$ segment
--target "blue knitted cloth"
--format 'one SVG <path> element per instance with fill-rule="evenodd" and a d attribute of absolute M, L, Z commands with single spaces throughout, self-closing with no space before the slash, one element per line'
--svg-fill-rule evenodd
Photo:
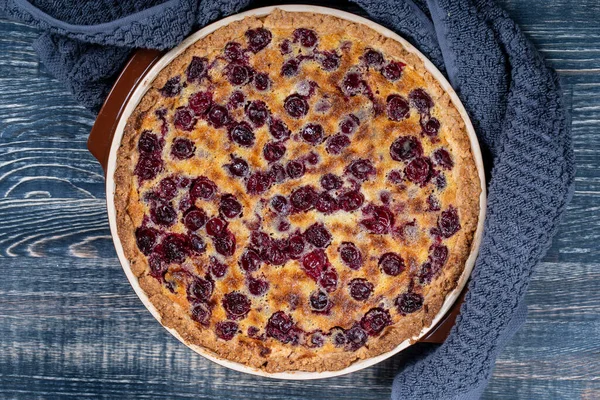
<path fill-rule="evenodd" d="M 574 170 L 569 124 L 561 98 L 557 77 L 506 13 L 490 0 L 355 0 L 373 19 L 404 36 L 432 60 L 448 77 L 471 116 L 486 158 L 489 188 L 487 217 L 482 245 L 460 316 L 445 343 L 428 351 L 407 364 L 394 380 L 392 399 L 478 399 L 491 376 L 496 356 L 525 320 L 524 296 L 534 267 L 546 251 L 570 196 Z M 0 8 L 11 17 L 40 28 L 42 33 L 34 46 L 45 66 L 59 79 L 67 84 L 81 103 L 94 110 L 99 108 L 115 77 L 134 47 L 166 49 L 177 44 L 192 31 L 214 20 L 237 11 L 248 5 L 249 0 L 107 0 L 73 2 L 66 0 L 0 0 Z"/>

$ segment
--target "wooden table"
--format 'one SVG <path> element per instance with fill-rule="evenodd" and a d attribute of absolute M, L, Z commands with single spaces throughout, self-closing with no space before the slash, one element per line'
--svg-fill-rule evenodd
<path fill-rule="evenodd" d="M 0 18 L 0 398 L 160 398 L 277 399 L 376 399 L 389 397 L 392 379 L 414 348 L 374 367 L 350 375 L 324 381 L 286 382 L 264 379 L 227 370 L 196 355 L 165 331 L 147 312 L 128 284 L 114 252 L 106 216 L 104 182 L 101 168 L 86 149 L 86 138 L 95 117 L 76 103 L 67 90 L 41 67 L 31 45 L 38 33 L 34 29 Z M 596 0 L 503 0 L 504 6 L 558 71 L 562 79 L 566 101 L 571 111 L 577 170 L 575 194 L 555 241 L 536 271 L 527 296 L 530 318 L 500 357 L 484 399 L 600 399 L 600 3 Z"/>

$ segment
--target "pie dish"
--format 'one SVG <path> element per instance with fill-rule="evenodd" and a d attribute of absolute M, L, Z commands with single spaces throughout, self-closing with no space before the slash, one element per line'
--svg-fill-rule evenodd
<path fill-rule="evenodd" d="M 292 371 L 336 371 L 391 351 L 431 326 L 464 273 L 481 217 L 481 181 L 465 119 L 449 95 L 412 50 L 365 25 L 322 13 L 292 12 L 276 9 L 263 16 L 248 16 L 225 25 L 189 45 L 153 78 L 126 121 L 116 158 L 114 177 L 114 199 L 117 233 L 130 270 L 165 326 L 174 330 L 184 341 L 225 359 L 271 374 Z"/>

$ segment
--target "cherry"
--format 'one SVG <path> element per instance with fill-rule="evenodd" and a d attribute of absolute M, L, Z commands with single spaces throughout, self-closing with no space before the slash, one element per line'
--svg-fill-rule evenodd
<path fill-rule="evenodd" d="M 365 279 L 360 278 L 356 278 L 349 282 L 349 291 L 352 298 L 358 301 L 364 301 L 368 299 L 372 294 L 374 289 L 374 285 Z"/>
<path fill-rule="evenodd" d="M 358 127 L 359 123 L 359 119 L 353 114 L 349 114 L 339 123 L 339 127 L 340 131 L 344 134 L 349 135 L 354 133 Z"/>
<path fill-rule="evenodd" d="M 447 246 L 440 244 L 433 244 L 429 249 L 429 258 L 434 265 L 440 266 L 440 267 L 444 265 L 448 257 L 449 252 Z"/>
<path fill-rule="evenodd" d="M 321 52 L 318 57 L 318 60 L 323 70 L 330 72 L 335 70 L 339 67 L 341 59 L 339 55 L 334 52 L 328 51 Z"/>
<path fill-rule="evenodd" d="M 447 210 L 442 212 L 437 224 L 442 237 L 447 238 L 452 236 L 461 229 L 461 227 L 457 210 L 454 207 L 450 206 Z"/>
<path fill-rule="evenodd" d="M 305 255 L 302 259 L 302 265 L 305 272 L 308 276 L 315 280 L 315 281 L 319 279 L 322 273 L 329 264 L 329 262 L 325 253 L 322 249 L 315 249 Z"/>
<path fill-rule="evenodd" d="M 363 264 L 363 260 L 362 255 L 360 251 L 354 243 L 350 242 L 343 242 L 340 246 L 338 250 L 340 253 L 340 257 L 345 264 L 351 269 L 358 270 Z"/>
<path fill-rule="evenodd" d="M 321 177 L 320 182 L 321 186 L 326 190 L 332 190 L 341 188 L 342 184 L 343 184 L 341 179 L 337 176 L 331 173 L 327 173 Z"/>
<path fill-rule="evenodd" d="M 386 107 L 388 118 L 393 121 L 400 121 L 408 117 L 410 112 L 409 103 L 402 96 L 394 94 L 387 97 L 387 105 Z"/>
<path fill-rule="evenodd" d="M 360 326 L 356 325 L 345 332 L 346 344 L 346 348 L 351 351 L 356 351 L 366 343 L 368 339 L 368 335 Z"/>
<path fill-rule="evenodd" d="M 298 234 L 293 234 L 288 240 L 288 253 L 289 257 L 293 259 L 297 259 L 301 256 L 304 251 L 305 244 L 302 236 Z"/>
<path fill-rule="evenodd" d="M 216 184 L 207 178 L 202 176 L 194 180 L 190 189 L 190 195 L 194 200 L 200 198 L 200 199 L 209 200 L 213 197 L 217 190 Z"/>
<path fill-rule="evenodd" d="M 272 35 L 270 31 L 264 28 L 260 27 L 261 28 L 251 29 L 246 31 L 245 35 L 248 42 L 248 47 L 250 51 L 256 53 L 261 50 L 268 46 L 272 39 Z"/>
<path fill-rule="evenodd" d="M 213 104 L 209 110 L 208 115 L 208 120 L 209 124 L 210 124 L 216 128 L 220 128 L 230 123 L 231 118 L 227 110 L 224 106 Z"/>
<path fill-rule="evenodd" d="M 269 121 L 269 132 L 275 139 L 282 140 L 288 139 L 290 135 L 290 131 L 284 122 L 279 119 L 275 119 L 271 118 Z"/>
<path fill-rule="evenodd" d="M 233 319 L 240 319 L 244 318 L 250 310 L 251 303 L 247 296 L 239 292 L 235 291 L 234 292 L 228 293 L 223 296 L 222 303 L 223 307 L 225 310 L 228 318 Z"/>
<path fill-rule="evenodd" d="M 271 315 L 268 321 L 266 326 L 266 330 L 267 336 L 272 337 L 284 343 L 294 342 L 298 340 L 297 335 L 294 329 L 294 323 L 292 317 L 282 311 L 278 311 Z"/>
<path fill-rule="evenodd" d="M 185 213 L 183 220 L 185 226 L 190 230 L 195 231 L 201 228 L 207 222 L 208 218 L 205 212 L 201 209 L 193 207 Z"/>
<path fill-rule="evenodd" d="M 395 170 L 391 170 L 387 177 L 389 181 L 397 185 L 399 185 L 403 184 L 404 178 L 403 174 L 401 171 Z"/>
<path fill-rule="evenodd" d="M 347 338 L 346 337 L 345 332 L 342 328 L 338 327 L 335 327 L 330 330 L 329 334 L 331 335 L 332 339 L 333 342 L 336 347 L 340 347 L 344 346 L 347 342 Z"/>
<path fill-rule="evenodd" d="M 338 202 L 342 210 L 349 212 L 356 210 L 361 207 L 364 201 L 364 195 L 357 190 L 353 190 L 343 194 L 338 197 Z"/>
<path fill-rule="evenodd" d="M 444 175 L 444 174 L 441 173 L 436 176 L 434 181 L 437 188 L 440 190 L 444 189 L 447 185 L 446 179 Z"/>
<path fill-rule="evenodd" d="M 359 159 L 352 162 L 346 169 L 346 171 L 358 179 L 363 181 L 369 179 L 370 175 L 375 175 L 376 171 L 373 165 L 370 160 L 364 159 Z"/>
<path fill-rule="evenodd" d="M 194 154 L 196 148 L 192 141 L 186 138 L 175 138 L 171 146 L 171 154 L 174 158 L 182 160 L 183 159 L 187 159 L 191 158 Z"/>
<path fill-rule="evenodd" d="M 188 240 L 190 244 L 190 248 L 194 253 L 199 254 L 203 254 L 206 250 L 206 244 L 202 238 L 194 233 L 190 233 L 189 235 L 188 233 Z"/>
<path fill-rule="evenodd" d="M 136 241 L 137 245 L 141 252 L 145 255 L 149 255 L 152 251 L 156 242 L 157 237 L 158 233 L 155 229 L 146 227 L 138 227 L 135 232 Z"/>
<path fill-rule="evenodd" d="M 272 164 L 268 172 L 272 182 L 276 183 L 280 183 L 286 180 L 287 177 L 285 168 L 279 163 L 276 163 Z"/>
<path fill-rule="evenodd" d="M 318 290 L 313 292 L 312 292 L 309 299 L 311 307 L 314 311 L 321 312 L 325 312 L 330 309 L 332 305 L 329 299 L 329 296 L 326 291 L 322 290 Z"/>
<path fill-rule="evenodd" d="M 166 226 L 170 226 L 174 224 L 177 218 L 177 212 L 173 207 L 170 202 L 164 202 L 160 201 L 152 204 L 150 212 L 151 218 L 155 224 Z"/>
<path fill-rule="evenodd" d="M 231 194 L 226 194 L 221 197 L 219 211 L 222 215 L 229 219 L 237 217 L 242 211 L 242 207 L 241 203 L 237 200 L 235 196 Z"/>
<path fill-rule="evenodd" d="M 255 136 L 250 126 L 247 122 L 243 121 L 232 126 L 229 130 L 229 139 L 241 146 L 246 147 L 250 147 L 254 144 Z"/>
<path fill-rule="evenodd" d="M 299 28 L 294 30 L 293 34 L 294 42 L 299 42 L 304 47 L 309 48 L 314 47 L 317 43 L 318 37 L 315 31 L 309 29 L 303 28 Z"/>
<path fill-rule="evenodd" d="M 374 336 L 380 333 L 384 328 L 392 324 L 391 317 L 389 311 L 382 308 L 377 307 L 369 310 L 363 317 L 360 322 L 360 325 L 370 336 Z"/>
<path fill-rule="evenodd" d="M 291 43 L 289 39 L 284 39 L 280 44 L 280 51 L 283 56 L 292 52 Z"/>
<path fill-rule="evenodd" d="M 276 213 L 281 214 L 287 214 L 289 210 L 288 202 L 286 198 L 281 195 L 277 195 L 272 198 L 272 199 L 270 203 L 271 207 Z"/>
<path fill-rule="evenodd" d="M 304 117 L 308 112 L 309 106 L 307 102 L 304 98 L 297 94 L 292 94 L 285 99 L 284 103 L 284 107 L 287 113 L 293 118 L 298 119 Z"/>
<path fill-rule="evenodd" d="M 162 169 L 163 165 L 163 161 L 159 157 L 153 156 L 141 156 L 139 159 L 134 171 L 138 178 L 141 183 L 145 180 L 149 180 L 154 179 L 157 175 Z"/>
<path fill-rule="evenodd" d="M 304 236 L 307 242 L 308 242 L 316 247 L 323 248 L 327 247 L 331 243 L 332 237 L 329 231 L 325 227 L 322 223 L 316 223 L 312 225 L 304 232 Z"/>
<path fill-rule="evenodd" d="M 217 252 L 225 256 L 231 256 L 234 254 L 236 247 L 236 241 L 235 237 L 232 232 L 227 231 L 223 236 L 213 238 L 213 243 Z"/>
<path fill-rule="evenodd" d="M 405 66 L 405 64 L 401 62 L 391 61 L 385 65 L 381 71 L 384 77 L 389 80 L 394 81 L 400 79 L 403 70 Z"/>
<path fill-rule="evenodd" d="M 383 234 L 388 233 L 390 229 L 394 222 L 394 217 L 391 211 L 388 207 L 384 206 L 374 206 L 372 210 L 372 217 L 361 221 L 360 224 L 372 233 L 377 234 Z"/>
<path fill-rule="evenodd" d="M 247 329 L 247 335 L 252 338 L 256 338 L 258 336 L 259 330 L 257 327 L 251 326 Z"/>
<path fill-rule="evenodd" d="M 189 301 L 194 302 L 200 302 L 204 303 L 208 302 L 214 290 L 214 283 L 212 280 L 196 277 L 189 285 L 187 288 L 187 294 Z"/>
<path fill-rule="evenodd" d="M 406 167 L 404 171 L 407 179 L 414 183 L 418 184 L 422 186 L 428 182 L 431 179 L 432 169 L 431 161 L 425 157 L 420 157 L 412 160 Z"/>
<path fill-rule="evenodd" d="M 152 253 L 148 258 L 148 263 L 150 270 L 150 275 L 160 280 L 162 280 L 168 268 L 167 263 L 163 262 L 161 255 L 156 253 Z"/>
<path fill-rule="evenodd" d="M 403 272 L 405 268 L 404 261 L 398 253 L 389 252 L 382 255 L 379 260 L 378 264 L 381 270 L 386 274 L 392 276 L 396 276 Z"/>
<path fill-rule="evenodd" d="M 307 162 L 312 165 L 316 165 L 319 161 L 319 155 L 313 151 L 312 151 L 305 157 L 304 158 Z"/>
<path fill-rule="evenodd" d="M 208 112 L 212 104 L 212 93 L 207 91 L 203 92 L 198 92 L 190 96 L 188 103 L 189 108 L 193 111 L 196 116 L 205 116 Z"/>
<path fill-rule="evenodd" d="M 265 103 L 259 100 L 255 100 L 248 105 L 246 109 L 246 114 L 249 119 L 255 127 L 260 127 L 264 125 L 267 120 L 269 114 Z"/>
<path fill-rule="evenodd" d="M 186 131 L 191 131 L 197 123 L 197 119 L 196 119 L 192 110 L 188 107 L 179 107 L 176 111 L 174 117 L 174 123 L 175 127 L 181 130 Z"/>
<path fill-rule="evenodd" d="M 158 196 L 165 200 L 170 200 L 177 196 L 178 190 L 176 180 L 172 177 L 167 177 L 162 179 L 158 186 L 157 192 Z"/>
<path fill-rule="evenodd" d="M 380 67 L 383 63 L 384 59 L 382 53 L 373 49 L 369 48 L 368 47 L 362 57 L 362 58 L 367 66 L 371 67 L 376 68 Z"/>
<path fill-rule="evenodd" d="M 253 76 L 254 72 L 249 66 L 241 64 L 230 64 L 227 69 L 227 78 L 230 83 L 235 86 L 242 86 L 250 82 Z"/>
<path fill-rule="evenodd" d="M 434 194 L 430 194 L 427 199 L 428 208 L 427 211 L 438 211 L 441 209 L 441 205 L 439 200 Z"/>
<path fill-rule="evenodd" d="M 398 296 L 395 301 L 395 305 L 396 305 L 400 314 L 404 315 L 416 312 L 417 311 L 422 308 L 424 300 L 423 295 L 411 292 L 409 292 Z"/>
<path fill-rule="evenodd" d="M 263 154 L 265 158 L 268 162 L 273 162 L 278 160 L 282 158 L 286 151 L 285 145 L 281 142 L 267 142 L 263 148 Z"/>
<path fill-rule="evenodd" d="M 163 240 L 160 245 L 163 257 L 167 262 L 172 263 L 182 263 L 188 255 L 189 249 L 189 244 L 186 239 L 185 236 L 177 234 L 168 234 Z"/>
<path fill-rule="evenodd" d="M 271 187 L 272 183 L 272 179 L 270 175 L 264 172 L 259 171 L 252 174 L 247 181 L 246 188 L 249 194 L 254 195 L 263 193 Z"/>
<path fill-rule="evenodd" d="M 312 335 L 310 341 L 313 347 L 318 348 L 322 347 L 323 346 L 325 342 L 325 338 L 323 334 L 319 331 L 312 333 Z"/>
<path fill-rule="evenodd" d="M 297 75 L 299 70 L 300 62 L 296 59 L 290 59 L 283 64 L 281 70 L 281 75 L 284 77 L 289 78 Z"/>
<path fill-rule="evenodd" d="M 434 105 L 433 101 L 428 93 L 423 89 L 419 88 L 412 90 L 409 94 L 409 98 L 411 105 L 417 109 L 419 113 L 424 114 L 428 114 L 433 106 Z"/>
<path fill-rule="evenodd" d="M 231 174 L 237 177 L 242 177 L 246 176 L 249 170 L 249 167 L 247 162 L 241 158 L 233 156 L 231 156 L 232 160 L 230 164 L 225 165 Z"/>
<path fill-rule="evenodd" d="M 214 257 L 210 257 L 209 269 L 211 274 L 216 277 L 219 278 L 223 277 L 226 273 L 228 268 L 228 265 L 221 262 L 219 260 Z"/>
<path fill-rule="evenodd" d="M 322 192 L 319 196 L 316 202 L 315 207 L 318 211 L 327 214 L 337 211 L 339 207 L 337 200 L 327 192 Z"/>
<path fill-rule="evenodd" d="M 322 142 L 324 136 L 324 132 L 323 127 L 319 124 L 311 123 L 306 125 L 302 128 L 301 135 L 304 140 L 312 145 L 316 145 Z"/>
<path fill-rule="evenodd" d="M 208 235 L 215 237 L 223 236 L 226 232 L 226 230 L 228 223 L 221 218 L 217 217 L 213 217 L 206 222 L 206 231 Z"/>
<path fill-rule="evenodd" d="M 349 96 L 354 96 L 363 92 L 366 88 L 365 82 L 362 78 L 358 72 L 354 72 L 347 73 L 342 82 L 342 88 L 343 92 Z"/>
<path fill-rule="evenodd" d="M 227 61 L 232 62 L 240 62 L 244 61 L 244 52 L 242 47 L 240 43 L 234 42 L 229 42 L 225 45 L 224 52 L 224 56 Z"/>
<path fill-rule="evenodd" d="M 304 175 L 305 171 L 305 167 L 303 163 L 299 161 L 293 160 L 287 163 L 286 167 L 286 171 L 288 175 L 291 179 L 295 179 L 299 178 Z"/>
<path fill-rule="evenodd" d="M 261 264 L 261 259 L 258 253 L 251 249 L 246 249 L 240 258 L 239 264 L 244 271 L 249 272 L 257 271 Z"/>
<path fill-rule="evenodd" d="M 202 304 L 195 304 L 191 311 L 191 318 L 195 321 L 205 326 L 209 326 L 209 323 L 211 315 L 211 311 L 206 305 Z"/>
<path fill-rule="evenodd" d="M 267 73 L 259 73 L 255 75 L 254 80 L 254 85 L 256 89 L 260 91 L 264 91 L 268 90 L 271 86 L 271 81 Z"/>
<path fill-rule="evenodd" d="M 432 157 L 435 164 L 447 170 L 451 170 L 453 168 L 454 164 L 452 159 L 449 153 L 444 149 L 439 149 L 434 152 Z"/>
<path fill-rule="evenodd" d="M 237 333 L 239 328 L 237 323 L 232 321 L 223 321 L 217 323 L 215 329 L 216 334 L 219 338 L 227 341 L 232 339 Z"/>
<path fill-rule="evenodd" d="M 336 155 L 341 153 L 343 149 L 350 145 L 350 139 L 344 135 L 339 134 L 330 137 L 327 142 L 326 151 L 330 154 Z"/>
<path fill-rule="evenodd" d="M 269 288 L 269 284 L 268 282 L 264 280 L 251 277 L 249 277 L 248 280 L 248 289 L 251 294 L 255 296 L 261 296 L 265 294 L 268 290 Z"/>
<path fill-rule="evenodd" d="M 245 96 L 241 91 L 237 90 L 231 94 L 227 104 L 227 108 L 231 109 L 235 109 L 239 107 L 243 104 L 245 100 Z"/>
<path fill-rule="evenodd" d="M 424 116 L 423 115 L 420 119 L 420 123 L 423 133 L 431 137 L 436 136 L 438 133 L 440 128 L 440 124 L 439 120 L 434 117 Z"/>
<path fill-rule="evenodd" d="M 179 75 L 174 77 L 170 78 L 160 90 L 159 90 L 162 95 L 166 97 L 174 97 L 178 95 L 181 91 L 182 87 L 180 83 L 180 79 Z"/>
<path fill-rule="evenodd" d="M 390 147 L 390 155 L 393 160 L 400 161 L 407 161 L 413 158 L 421 156 L 423 152 L 422 146 L 420 141 L 416 137 L 412 136 L 400 136 L 394 141 Z"/>
<path fill-rule="evenodd" d="M 318 195 L 312 186 L 303 186 L 293 191 L 290 197 L 290 201 L 295 210 L 300 211 L 306 211 L 314 207 L 318 197 Z"/>
<path fill-rule="evenodd" d="M 138 141 L 138 150 L 141 152 L 150 154 L 161 149 L 161 145 L 160 144 L 157 136 L 150 131 L 146 130 L 142 132 Z"/>
<path fill-rule="evenodd" d="M 204 76 L 205 78 L 208 68 L 208 59 L 203 57 L 198 57 L 194 56 L 191 61 L 188 67 L 186 72 L 188 81 L 193 82 L 197 80 L 201 80 Z"/>
<path fill-rule="evenodd" d="M 322 286 L 325 290 L 329 292 L 333 292 L 337 288 L 338 280 L 338 273 L 334 270 L 325 270 L 318 280 L 318 284 Z"/>

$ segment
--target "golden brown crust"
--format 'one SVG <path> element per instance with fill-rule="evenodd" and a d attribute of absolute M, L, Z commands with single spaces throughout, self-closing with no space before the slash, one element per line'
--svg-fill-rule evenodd
<path fill-rule="evenodd" d="M 191 46 L 160 73 L 129 119 L 117 155 L 117 166 L 114 178 L 118 234 L 134 275 L 161 317 L 162 324 L 177 331 L 187 343 L 203 347 L 217 356 L 271 372 L 340 370 L 358 360 L 369 358 L 391 350 L 405 340 L 417 336 L 423 327 L 429 326 L 441 307 L 446 296 L 456 285 L 470 251 L 479 211 L 479 181 L 464 122 L 447 94 L 425 69 L 420 59 L 395 41 L 384 37 L 366 26 L 327 15 L 276 11 L 262 19 L 248 17 L 219 29 Z M 308 121 L 321 123 L 327 132 L 335 132 L 338 122 L 349 109 L 364 109 L 365 97 L 359 96 L 341 99 L 332 83 L 340 81 L 346 68 L 355 64 L 363 48 L 375 48 L 386 57 L 406 64 L 401 79 L 391 86 L 381 75 L 369 74 L 369 84 L 379 90 L 377 97 L 384 99 L 393 92 L 407 97 L 410 90 L 423 87 L 434 101 L 432 116 L 440 120 L 440 131 L 434 141 L 420 135 L 419 115 L 413 111 L 405 121 L 393 122 L 381 117 L 367 115 L 352 138 L 353 143 L 342 159 L 330 157 L 324 149 L 318 151 L 322 163 L 300 179 L 273 186 L 262 197 L 268 198 L 277 193 L 289 194 L 296 186 L 310 184 L 319 188 L 318 177 L 327 171 L 341 175 L 347 163 L 358 158 L 373 159 L 378 169 L 377 178 L 362 184 L 367 197 L 365 202 L 381 203 L 371 194 L 386 190 L 392 195 L 397 227 L 415 220 L 418 228 L 416 235 L 367 235 L 359 229 L 360 216 L 337 212 L 324 218 L 315 211 L 291 216 L 289 223 L 303 231 L 314 221 L 324 221 L 332 232 L 333 242 L 325 251 L 339 276 L 339 285 L 331 295 L 335 305 L 328 315 L 316 315 L 305 305 L 316 284 L 306 277 L 299 265 L 284 268 L 264 267 L 262 273 L 272 286 L 266 299 L 252 299 L 254 307 L 262 307 L 262 312 L 252 310 L 245 319 L 238 321 L 241 332 L 229 341 L 220 340 L 214 333 L 215 323 L 226 318 L 219 299 L 214 305 L 209 329 L 192 320 L 183 282 L 170 269 L 167 278 L 176 286 L 173 293 L 150 274 L 147 258 L 138 249 L 134 233 L 148 213 L 148 206 L 139 196 L 158 184 L 158 178 L 138 184 L 134 171 L 139 155 L 136 149 L 141 132 L 146 129 L 160 130 L 160 121 L 153 112 L 161 106 L 170 111 L 179 105 L 180 97 L 164 98 L 158 92 L 172 76 L 182 76 L 193 56 L 214 59 L 231 40 L 246 44 L 244 36 L 246 30 L 262 26 L 273 32 L 273 41 L 259 57 L 252 57 L 251 64 L 258 70 L 269 72 L 273 87 L 283 89 L 265 93 L 251 92 L 252 99 L 263 99 L 273 113 L 285 120 L 292 132 L 296 132 Z M 430 183 L 423 188 L 410 183 L 401 187 L 386 180 L 386 173 L 403 165 L 388 157 L 389 145 L 399 134 L 420 136 L 425 155 L 440 147 L 448 149 L 455 166 L 449 171 L 439 168 L 445 174 L 447 185 L 438 195 L 442 211 L 452 206 L 459 212 L 461 229 L 443 242 L 450 250 L 445 266 L 429 284 L 415 284 L 419 270 L 428 258 L 428 250 L 432 242 L 430 228 L 434 228 L 441 212 L 425 212 L 426 198 L 433 190 Z M 334 99 L 331 111 L 323 116 L 311 111 L 305 121 L 284 118 L 283 98 L 294 91 L 295 86 L 279 75 L 283 58 L 276 45 L 298 27 L 315 30 L 320 37 L 319 48 L 328 49 L 348 40 L 353 46 L 336 72 L 324 73 L 316 63 L 303 67 L 301 77 L 309 76 L 319 84 L 319 95 L 327 94 Z M 206 175 L 224 192 L 237 194 L 245 209 L 255 210 L 258 202 L 244 197 L 244 185 L 225 174 L 222 167 L 232 152 L 246 158 L 252 167 L 265 168 L 267 163 L 261 157 L 261 150 L 269 135 L 266 128 L 257 129 L 254 150 L 236 149 L 220 142 L 228 142 L 221 128 L 222 139 L 202 120 L 192 132 L 175 132 L 180 136 L 190 137 L 209 161 L 188 160 L 184 162 L 165 161 L 164 171 L 194 176 Z M 357 350 L 351 352 L 345 346 L 337 347 L 329 340 L 320 348 L 286 344 L 264 334 L 264 327 L 273 312 L 284 308 L 305 331 L 341 326 L 348 330 L 369 308 L 383 306 L 392 312 L 392 324 Z M 220 298 L 225 291 L 244 290 L 244 274 L 236 264 L 249 235 L 247 227 L 253 216 L 245 211 L 243 221 L 230 221 L 230 228 L 239 238 L 234 257 L 226 258 L 231 276 L 215 280 L 215 297 Z M 364 267 L 357 272 L 342 265 L 336 251 L 340 242 L 353 240 L 366 256 Z M 379 256 L 388 250 L 403 254 L 407 270 L 393 279 L 382 275 L 377 265 Z M 361 304 L 349 298 L 346 284 L 358 276 L 376 281 L 374 295 Z M 393 303 L 394 298 L 407 291 L 417 291 L 424 297 L 424 305 L 415 312 L 403 315 Z M 186 261 L 183 267 L 199 275 L 207 273 L 208 253 L 215 249 L 207 238 L 208 251 L 193 262 Z M 216 84 L 213 88 L 217 100 L 223 100 L 231 90 Z M 259 326 L 262 337 L 253 339 L 245 333 L 249 326 Z M 294 155 L 309 151 L 312 147 L 302 143 L 293 148 Z M 203 204 L 209 214 L 216 214 L 216 205 Z M 300 305 L 290 307 L 290 294 L 295 294 Z M 166 135 L 165 150 L 169 148 L 174 128 Z M 231 111 L 235 118 L 243 117 L 243 110 Z M 192 88 L 184 88 L 181 99 L 190 95 Z M 274 223 L 275 218 L 265 214 L 263 218 Z M 180 224 L 175 224 L 177 232 L 184 233 Z"/>

